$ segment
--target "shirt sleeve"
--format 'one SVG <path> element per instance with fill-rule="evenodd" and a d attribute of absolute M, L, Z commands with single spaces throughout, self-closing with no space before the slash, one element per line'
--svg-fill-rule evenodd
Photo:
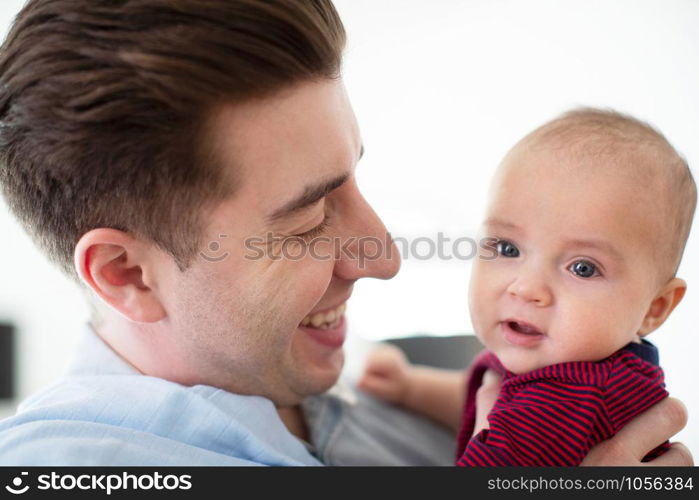
<path fill-rule="evenodd" d="M 521 388 L 513 395 L 502 395 L 488 416 L 489 428 L 480 432 L 470 440 L 464 452 L 456 464 L 462 466 L 578 466 L 594 444 L 610 436 L 612 431 L 608 421 L 602 390 L 594 385 L 588 386 L 558 381 L 547 380 L 529 384 Z"/>
<path fill-rule="evenodd" d="M 659 402 L 670 394 L 665 388 L 663 370 L 658 366 L 643 360 L 635 356 L 623 355 L 616 360 L 608 380 L 605 395 L 606 403 L 611 421 L 616 433 L 632 419 Z M 666 452 L 670 447 L 670 443 L 667 441 L 651 451 L 643 458 L 643 462 L 651 461 Z"/>
<path fill-rule="evenodd" d="M 613 366 L 607 382 L 604 395 L 610 418 L 616 432 L 620 429 L 634 417 L 646 410 L 669 395 L 664 386 L 664 375 L 661 368 L 632 355 L 623 355 L 616 360 Z"/>

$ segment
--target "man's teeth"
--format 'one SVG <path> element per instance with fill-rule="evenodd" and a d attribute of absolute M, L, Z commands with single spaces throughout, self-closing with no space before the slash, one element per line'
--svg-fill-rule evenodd
<path fill-rule="evenodd" d="M 306 316 L 301 323 L 302 326 L 311 326 L 315 328 L 328 329 L 337 327 L 341 321 L 342 316 L 346 309 L 346 303 L 344 303 L 334 309 L 322 312 L 319 312 Z"/>

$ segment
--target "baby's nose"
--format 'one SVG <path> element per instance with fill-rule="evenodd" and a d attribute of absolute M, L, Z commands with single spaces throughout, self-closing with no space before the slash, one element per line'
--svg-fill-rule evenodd
<path fill-rule="evenodd" d="M 550 305 L 554 299 L 550 288 L 540 273 L 529 273 L 517 276 L 510 284 L 506 292 L 514 298 L 543 307 Z"/>

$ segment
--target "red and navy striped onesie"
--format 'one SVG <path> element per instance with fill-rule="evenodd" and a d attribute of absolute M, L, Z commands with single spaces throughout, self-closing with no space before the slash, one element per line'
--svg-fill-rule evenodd
<path fill-rule="evenodd" d="M 664 374 L 658 363 L 657 348 L 643 339 L 642 344 L 632 343 L 602 361 L 594 362 L 567 362 L 549 366 L 519 375 L 507 371 L 492 352 L 485 351 L 478 356 L 470 371 L 463 422 L 458 441 L 457 466 L 577 466 L 594 445 L 611 437 L 632 418 L 668 396 L 664 386 Z M 471 438 L 475 423 L 475 395 L 485 372 L 489 368 L 497 370 L 504 376 L 501 391 L 488 417 L 489 427 Z M 647 455 L 644 460 L 649 460 L 663 453 L 670 445 L 666 442 Z"/>

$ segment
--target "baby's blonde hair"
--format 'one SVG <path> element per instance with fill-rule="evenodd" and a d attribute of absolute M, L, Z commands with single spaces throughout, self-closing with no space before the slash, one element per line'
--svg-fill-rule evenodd
<path fill-rule="evenodd" d="M 660 264 L 659 279 L 666 280 L 675 276 L 688 238 L 697 202 L 697 188 L 687 162 L 660 132 L 647 123 L 628 115 L 611 110 L 592 108 L 578 108 L 565 113 L 528 134 L 516 147 L 558 146 L 570 153 L 615 160 L 610 163 L 616 166 L 623 164 L 632 167 L 630 181 L 636 182 L 644 189 L 655 188 L 661 191 L 661 206 L 668 224 L 663 225 L 665 234 L 659 237 L 657 252 Z"/>

